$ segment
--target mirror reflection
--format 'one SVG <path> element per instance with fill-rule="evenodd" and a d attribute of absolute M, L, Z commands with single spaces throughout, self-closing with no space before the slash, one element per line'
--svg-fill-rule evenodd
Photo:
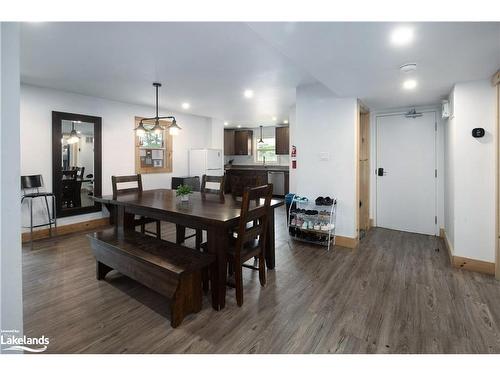
<path fill-rule="evenodd" d="M 92 198 L 94 191 L 94 124 L 80 121 L 76 121 L 62 120 L 62 136 L 61 140 L 62 162 L 61 194 L 60 198 L 62 210 L 72 208 L 95 206 Z"/>

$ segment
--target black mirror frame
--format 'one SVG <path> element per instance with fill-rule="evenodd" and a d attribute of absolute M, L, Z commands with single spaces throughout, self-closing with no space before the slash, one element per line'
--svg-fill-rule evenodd
<path fill-rule="evenodd" d="M 95 201 L 93 206 L 62 209 L 62 201 L 61 203 L 62 189 L 61 181 L 62 179 L 62 147 L 61 143 L 62 133 L 62 120 L 75 121 L 80 121 L 94 124 L 94 196 L 101 196 L 102 190 L 102 118 L 98 117 L 79 114 L 52 111 L 52 186 L 56 199 L 56 207 L 57 217 L 64 217 L 102 211 L 101 203 Z"/>

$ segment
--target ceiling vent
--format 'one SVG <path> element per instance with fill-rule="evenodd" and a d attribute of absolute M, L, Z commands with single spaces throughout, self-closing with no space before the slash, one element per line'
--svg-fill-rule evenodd
<path fill-rule="evenodd" d="M 415 63 L 410 63 L 402 65 L 399 68 L 401 72 L 406 73 L 408 73 L 416 71 L 417 68 L 417 64 Z"/>
<path fill-rule="evenodd" d="M 417 112 L 415 108 L 413 109 L 412 109 L 407 113 L 405 115 L 406 118 L 414 118 L 421 117 L 423 114 L 419 112 Z"/>

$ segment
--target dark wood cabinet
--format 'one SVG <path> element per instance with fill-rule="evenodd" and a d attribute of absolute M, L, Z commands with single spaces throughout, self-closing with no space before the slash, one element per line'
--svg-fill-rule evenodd
<path fill-rule="evenodd" d="M 242 187 L 247 186 L 259 186 L 267 184 L 267 170 L 241 169 L 230 169 L 226 171 L 226 175 L 224 191 L 226 193 L 231 193 L 237 190 L 241 190 Z"/>
<path fill-rule="evenodd" d="M 252 155 L 253 136 L 253 132 L 250 130 L 236 130 L 228 129 L 224 131 L 224 155 Z"/>
<path fill-rule="evenodd" d="M 279 155 L 288 155 L 289 153 L 289 127 L 276 127 L 275 132 L 275 140 L 276 154 Z"/>
<path fill-rule="evenodd" d="M 235 155 L 252 155 L 253 132 L 249 130 L 235 130 L 235 145 L 234 147 L 235 151 Z"/>
<path fill-rule="evenodd" d="M 224 130 L 224 155 L 235 155 L 235 130 Z"/>

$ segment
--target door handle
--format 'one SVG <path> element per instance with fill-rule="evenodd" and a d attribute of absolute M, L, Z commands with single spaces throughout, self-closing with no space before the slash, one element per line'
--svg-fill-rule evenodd
<path fill-rule="evenodd" d="M 385 169 L 383 168 L 378 168 L 377 175 L 379 176 L 383 176 L 387 174 L 387 172 L 383 170 Z"/>

